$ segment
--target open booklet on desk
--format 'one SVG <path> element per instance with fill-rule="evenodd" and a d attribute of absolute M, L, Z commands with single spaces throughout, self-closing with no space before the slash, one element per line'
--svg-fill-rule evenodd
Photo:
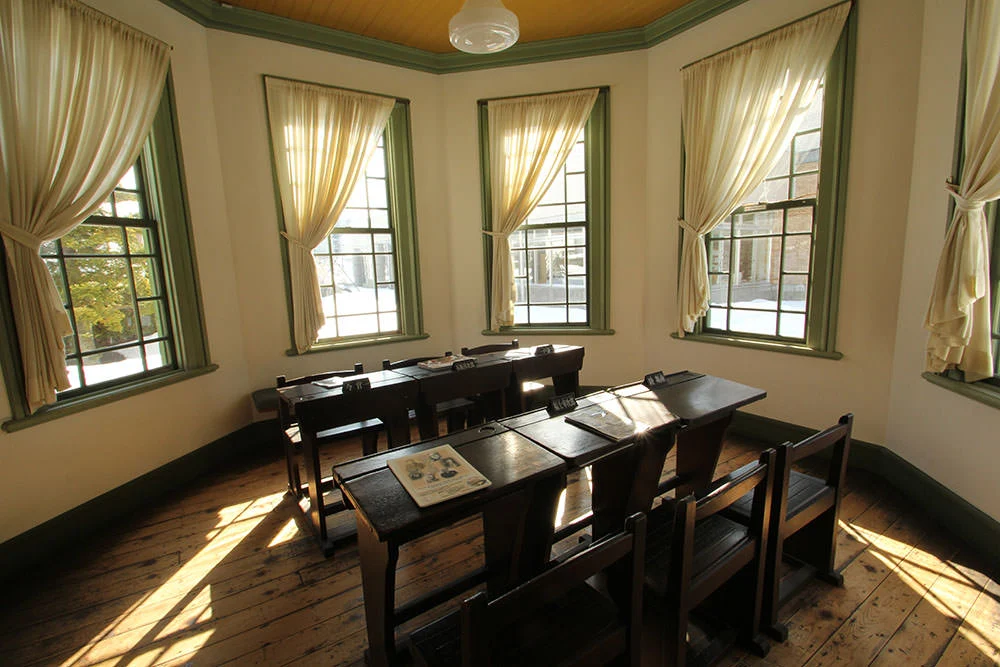
<path fill-rule="evenodd" d="M 411 455 L 388 460 L 387 465 L 419 507 L 425 507 L 486 488 L 492 483 L 455 451 L 452 446 L 446 444 Z"/>
<path fill-rule="evenodd" d="M 634 395 L 621 397 L 573 412 L 565 417 L 566 422 L 597 434 L 617 442 L 622 442 L 637 435 L 678 421 L 677 417 L 667 409 L 653 392 L 647 390 Z"/>

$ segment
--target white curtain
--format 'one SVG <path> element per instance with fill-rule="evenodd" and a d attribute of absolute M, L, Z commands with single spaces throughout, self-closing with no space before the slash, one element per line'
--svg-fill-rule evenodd
<path fill-rule="evenodd" d="M 5 0 L 0 17 L 0 228 L 7 254 L 10 291 L 25 376 L 25 393 L 31 410 L 55 401 L 55 391 L 69 389 L 63 338 L 73 330 L 47 267 L 39 255 L 40 244 L 64 236 L 97 209 L 137 159 L 152 124 L 164 84 L 170 47 L 74 0 Z"/>
<path fill-rule="evenodd" d="M 295 345 L 299 353 L 309 351 L 325 321 L 316 267 L 311 253 L 332 231 L 382 134 L 395 103 L 395 99 L 266 76 L 267 103 L 274 157 L 286 231 L 282 233 L 288 241 Z"/>
<path fill-rule="evenodd" d="M 599 91 L 595 88 L 555 94 L 489 101 L 487 105 L 490 143 L 490 179 L 492 202 L 492 231 L 483 232 L 493 237 L 493 252 L 491 284 L 491 326 L 493 330 L 514 324 L 515 291 L 509 237 L 522 224 L 544 195 L 564 164 L 589 116 Z"/>
<path fill-rule="evenodd" d="M 821 84 L 850 9 L 850 3 L 844 3 L 689 66 L 683 70 L 683 133 L 686 159 L 684 197 L 685 217 L 678 222 L 684 233 L 678 289 L 678 334 L 692 331 L 698 319 L 706 313 L 710 302 L 707 257 L 703 237 L 730 215 L 740 203 L 770 172 Z"/>
<path fill-rule="evenodd" d="M 993 376 L 990 324 L 989 244 L 987 222 L 984 212 L 985 203 L 1000 198 L 1000 0 L 969 0 L 967 7 L 966 34 L 966 97 L 964 147 L 964 161 L 959 184 L 947 186 L 955 202 L 954 215 L 945 240 L 924 325 L 930 331 L 926 365 L 928 371 L 939 372 L 956 367 L 964 371 L 967 383 Z"/>

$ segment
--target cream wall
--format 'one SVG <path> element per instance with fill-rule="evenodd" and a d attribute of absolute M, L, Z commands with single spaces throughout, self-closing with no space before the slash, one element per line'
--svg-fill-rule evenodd
<path fill-rule="evenodd" d="M 369 370 L 377 369 L 382 358 L 398 359 L 452 346 L 451 282 L 449 235 L 446 212 L 446 181 L 441 178 L 446 160 L 440 144 L 443 79 L 429 74 L 242 35 L 211 30 L 209 52 L 219 145 L 224 158 L 223 178 L 242 315 L 242 332 L 252 388 L 270 386 L 278 374 L 300 375 L 324 369 L 348 367 L 361 360 Z M 431 339 L 290 357 L 284 353 L 291 347 L 279 234 L 281 228 L 273 181 L 262 76 L 268 74 L 410 99 L 417 224 L 425 329 Z"/>
<path fill-rule="evenodd" d="M 227 218 L 221 178 L 223 162 L 219 155 L 205 29 L 153 0 L 88 0 L 89 4 L 172 45 L 171 62 L 193 237 L 197 259 L 212 360 L 220 366 L 216 372 L 13 433 L 0 433 L 0 543 L 245 425 L 250 416 L 247 388 L 247 364 L 240 327 L 231 239 L 226 225 L 217 223 Z M 0 396 L 0 421 L 10 418 L 7 396 Z"/>
<path fill-rule="evenodd" d="M 923 322 L 948 219 L 948 197 L 943 189 L 944 181 L 951 176 L 956 133 L 957 106 L 960 93 L 961 54 L 964 3 L 947 0 L 926 0 L 924 12 L 923 47 L 919 62 L 921 75 L 912 172 L 913 185 L 908 202 L 909 223 L 905 240 L 895 358 L 891 374 L 892 387 L 886 444 L 897 453 L 995 518 L 1000 520 L 1000 498 L 996 484 L 997 452 L 1000 412 L 921 379 L 927 338 Z"/>
<path fill-rule="evenodd" d="M 901 242 L 905 229 L 916 101 L 921 24 L 920 4 L 911 0 L 860 0 L 858 39 L 837 345 L 844 359 L 833 360 L 708 344 L 669 337 L 676 327 L 677 217 L 679 211 L 681 68 L 685 65 L 827 6 L 829 0 L 751 0 L 649 50 L 649 98 L 648 221 L 645 362 L 647 368 L 688 368 L 716 374 L 766 389 L 769 398 L 746 408 L 753 413 L 816 428 L 832 424 L 845 412 L 855 412 L 857 438 L 884 443 L 902 253 Z"/>
<path fill-rule="evenodd" d="M 646 213 L 644 208 L 646 145 L 645 137 L 646 57 L 642 51 L 449 75 L 444 78 L 444 118 L 446 130 L 443 135 L 452 257 L 453 328 L 456 344 L 470 346 L 506 340 L 480 334 L 486 328 L 482 228 L 483 223 L 480 180 L 477 100 L 588 87 L 609 86 L 611 137 L 610 143 L 611 217 L 610 237 L 611 295 L 610 323 L 615 336 L 518 336 L 523 346 L 554 341 L 584 345 L 587 351 L 581 381 L 585 384 L 615 384 L 641 373 L 644 275 L 643 266 L 634 259 L 643 255 Z"/>

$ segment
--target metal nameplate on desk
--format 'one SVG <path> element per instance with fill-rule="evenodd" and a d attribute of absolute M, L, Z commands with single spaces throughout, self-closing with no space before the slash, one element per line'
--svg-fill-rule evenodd
<path fill-rule="evenodd" d="M 551 354 L 554 352 L 554 346 L 551 344 L 537 345 L 534 350 L 534 356 L 541 356 Z"/>
<path fill-rule="evenodd" d="M 366 377 L 354 379 L 348 379 L 343 382 L 342 390 L 344 394 L 366 391 L 371 389 L 371 383 L 370 379 Z"/>
<path fill-rule="evenodd" d="M 548 403 L 546 409 L 549 415 L 552 416 L 572 411 L 577 409 L 578 405 L 575 395 L 571 393 L 565 393 L 552 398 Z"/>
<path fill-rule="evenodd" d="M 451 370 L 455 371 L 459 371 L 474 368 L 477 366 L 477 360 L 474 358 L 469 358 L 465 359 L 461 359 L 452 363 Z"/>
<path fill-rule="evenodd" d="M 648 374 L 644 377 L 643 384 L 648 388 L 652 389 L 671 386 L 684 382 L 704 377 L 704 374 L 691 372 L 687 370 L 667 375 L 660 371 Z"/>

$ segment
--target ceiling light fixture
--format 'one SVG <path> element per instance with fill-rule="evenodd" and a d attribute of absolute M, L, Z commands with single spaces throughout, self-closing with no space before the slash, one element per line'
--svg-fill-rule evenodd
<path fill-rule="evenodd" d="M 452 17 L 449 23 L 450 41 L 456 49 L 468 53 L 481 54 L 497 52 L 511 47 L 519 38 L 519 23 L 516 15 L 505 7 L 500 0 L 466 0 L 460 11 Z"/>

